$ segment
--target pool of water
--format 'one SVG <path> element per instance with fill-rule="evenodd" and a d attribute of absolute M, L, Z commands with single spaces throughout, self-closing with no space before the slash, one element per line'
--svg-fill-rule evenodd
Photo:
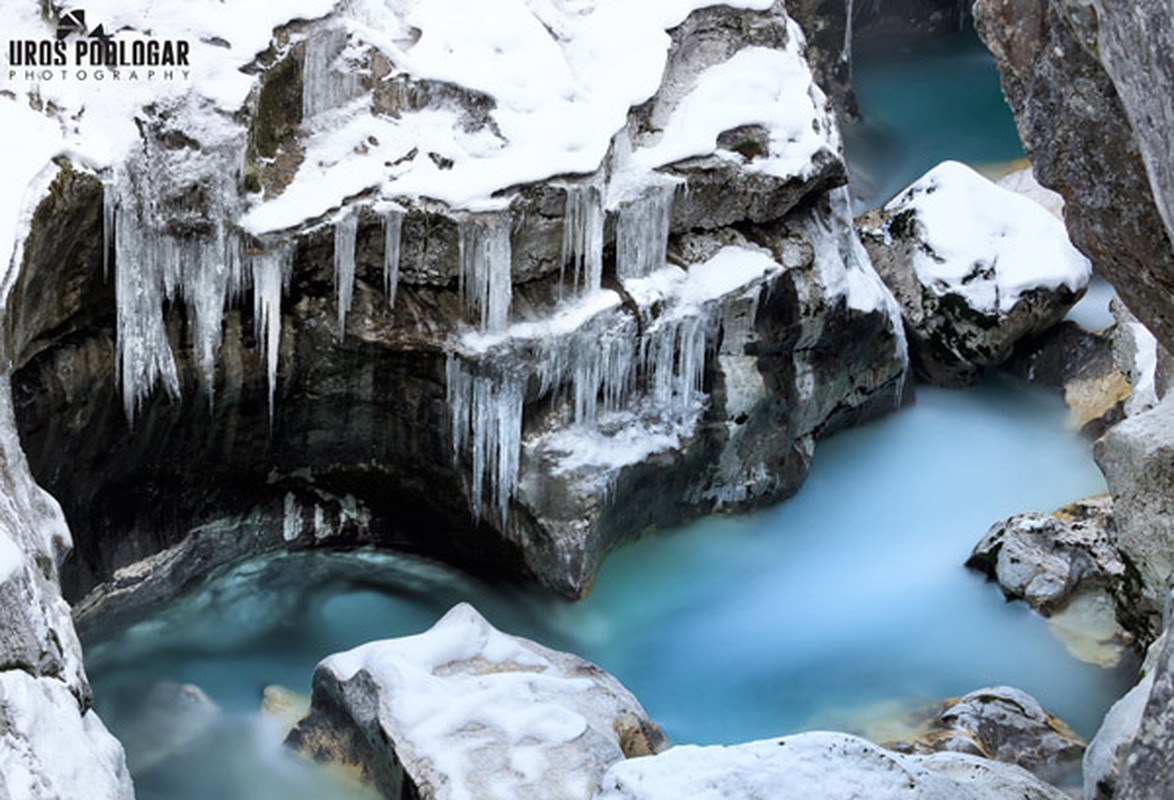
<path fill-rule="evenodd" d="M 845 129 L 845 147 L 852 174 L 855 201 L 860 211 L 880 205 L 938 163 L 951 158 L 996 173 L 1004 163 L 1024 157 L 1012 115 L 1002 95 L 993 59 L 971 29 L 948 37 L 874 41 L 856 49 L 853 64 L 853 81 L 863 121 Z"/>
<path fill-rule="evenodd" d="M 999 377 L 967 392 L 921 388 L 915 405 L 878 422 L 839 434 L 819 446 L 808 482 L 797 496 L 767 511 L 741 517 L 714 517 L 622 547 L 605 562 L 590 598 L 574 605 L 537 589 L 487 585 L 439 565 L 407 558 L 364 554 L 291 556 L 239 566 L 170 604 L 129 630 L 87 643 L 87 663 L 100 713 L 132 754 L 140 800 L 202 798 L 315 798 L 360 796 L 321 788 L 320 779 L 279 754 L 280 731 L 257 714 L 263 687 L 274 683 L 307 693 L 313 666 L 321 657 L 368 641 L 423 631 L 458 600 L 470 601 L 500 628 L 588 657 L 619 677 L 675 742 L 731 743 L 814 728 L 860 729 L 886 710 L 1003 683 L 1028 690 L 1085 736 L 1091 736 L 1108 706 L 1129 687 L 1131 669 L 1106 670 L 1075 660 L 1025 605 L 1005 602 L 997 588 L 962 567 L 972 547 L 995 520 L 1024 510 L 1049 510 L 1105 489 L 1086 440 L 1065 427 L 1066 409 L 1057 395 Z M 221 709 L 192 741 L 169 745 L 157 711 L 143 710 L 145 693 L 161 682 L 197 684 Z M 166 723 L 180 713 L 171 708 L 161 713 Z"/>

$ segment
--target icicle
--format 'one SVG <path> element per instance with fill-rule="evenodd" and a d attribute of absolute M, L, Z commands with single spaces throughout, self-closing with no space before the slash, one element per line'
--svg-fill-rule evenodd
<path fill-rule="evenodd" d="M 403 211 L 391 210 L 384 217 L 384 286 L 389 309 L 394 309 L 396 296 L 398 291 L 400 252 L 402 232 Z"/>
<path fill-rule="evenodd" d="M 117 191 L 112 179 L 107 178 L 103 183 L 103 280 L 109 280 L 109 266 L 111 250 L 115 247 L 115 225 L 117 201 Z"/>
<path fill-rule="evenodd" d="M 355 274 L 355 255 L 358 218 L 357 213 L 351 212 L 335 223 L 334 230 L 334 279 L 337 296 L 338 314 L 338 336 L 341 342 L 345 337 L 346 318 L 352 304 Z"/>
<path fill-rule="evenodd" d="M 446 373 L 454 462 L 459 462 L 467 442 L 472 456 L 471 493 L 472 511 L 475 519 L 480 520 L 484 495 L 484 485 L 488 482 L 491 501 L 497 506 L 502 530 L 507 526 L 510 499 L 515 495 L 520 464 L 524 379 L 509 375 L 498 376 L 470 375 L 456 356 L 450 354 L 446 366 Z"/>
<path fill-rule="evenodd" d="M 617 226 L 617 274 L 620 279 L 644 278 L 664 266 L 671 218 L 672 202 L 676 187 L 676 183 L 666 181 L 648 186 L 639 197 L 620 208 Z"/>
<path fill-rule="evenodd" d="M 344 64 L 340 66 L 339 61 L 348 43 L 348 33 L 344 28 L 335 27 L 317 31 L 308 37 L 305 43 L 302 102 L 304 119 L 309 119 L 320 113 L 336 108 L 359 95 L 362 89 L 360 76 Z"/>
<path fill-rule="evenodd" d="M 459 288 L 467 314 L 478 317 L 481 331 L 498 331 L 506 328 L 512 295 L 511 268 L 511 222 L 508 213 L 471 217 L 461 222 L 459 228 L 460 265 Z"/>
<path fill-rule="evenodd" d="M 565 269 L 568 264 L 573 267 L 572 286 L 573 294 L 585 294 L 599 289 L 601 285 L 602 269 L 604 217 L 602 192 L 599 186 L 589 183 L 566 186 L 566 195 L 562 249 L 562 264 L 560 274 L 560 285 L 565 285 Z"/>
<path fill-rule="evenodd" d="M 253 256 L 251 261 L 254 296 L 254 316 L 256 337 L 265 349 L 267 366 L 269 419 L 271 424 L 274 416 L 274 401 L 277 378 L 277 370 L 281 336 L 281 301 L 284 285 L 291 271 L 294 252 L 292 245 L 282 245 L 270 251 Z"/>

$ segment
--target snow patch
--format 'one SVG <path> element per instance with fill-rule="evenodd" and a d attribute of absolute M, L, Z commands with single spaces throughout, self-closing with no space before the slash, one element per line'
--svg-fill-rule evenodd
<path fill-rule="evenodd" d="M 1056 289 L 1063 287 L 1074 293 L 1085 289 L 1091 276 L 1091 263 L 1070 244 L 1064 225 L 1036 202 L 994 184 L 960 162 L 947 161 L 934 168 L 886 205 L 885 211 L 896 214 L 911 212 L 915 215 L 922 239 L 931 252 L 917 252 L 913 264 L 920 282 L 942 295 L 950 293 L 962 296 L 973 308 L 990 313 L 1008 313 L 1023 293 L 1039 288 Z"/>

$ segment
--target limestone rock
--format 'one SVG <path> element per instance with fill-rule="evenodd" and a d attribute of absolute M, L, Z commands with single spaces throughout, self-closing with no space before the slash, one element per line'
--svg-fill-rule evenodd
<path fill-rule="evenodd" d="M 856 737 L 834 733 L 804 733 L 793 736 L 726 747 L 677 746 L 658 756 L 617 763 L 604 776 L 594 800 L 742 800 L 746 798 L 770 798 L 774 800 L 807 800 L 814 797 L 842 800 L 865 797 L 875 800 L 1002 800 L 1012 797 L 1028 800 L 1061 800 L 1067 796 L 1018 767 L 958 753 L 911 756 L 890 752 Z"/>
<path fill-rule="evenodd" d="M 1148 617 L 1149 642 L 1158 634 L 1160 611 L 1164 606 L 1174 565 L 1174 460 L 1174 396 L 1169 395 L 1151 410 L 1127 418 L 1112 428 L 1095 444 L 1094 455 L 1107 481 L 1113 500 L 1119 550 L 1141 577 L 1136 612 L 1144 619 Z"/>
<path fill-rule="evenodd" d="M 1017 515 L 995 524 L 975 547 L 966 565 L 984 572 L 999 583 L 1007 597 L 1024 600 L 1036 610 L 1047 616 L 1063 608 L 1078 591 L 1108 587 L 1124 579 L 1126 568 L 1117 550 L 1112 501 L 1107 495 L 1081 501 L 1052 514 L 1029 513 Z"/>
<path fill-rule="evenodd" d="M 1124 415 L 1126 406 L 1133 391 L 1128 378 L 1119 368 L 1114 353 L 1117 334 L 1115 328 L 1110 334 L 1090 332 L 1073 322 L 1066 320 L 1039 335 L 1024 340 L 1017 345 L 1011 358 L 1003 365 L 1006 370 L 1027 380 L 1061 388 L 1070 411 L 1069 418 L 1071 426 L 1097 437 Z"/>
<path fill-rule="evenodd" d="M 1119 772 L 1115 796 L 1119 800 L 1161 800 L 1169 795 L 1169 778 L 1174 772 L 1174 677 L 1174 638 L 1167 635 L 1153 670 L 1153 683 L 1133 739 L 1129 744 L 1128 753 L 1118 767 Z M 1122 715 L 1129 713 L 1128 708 L 1123 710 Z M 1133 720 L 1124 720 L 1126 725 Z"/>
<path fill-rule="evenodd" d="M 1174 387 L 1174 357 L 1158 342 L 1150 331 L 1141 323 L 1119 299 L 1114 299 L 1111 308 L 1115 322 L 1111 335 L 1112 355 L 1118 368 L 1126 378 L 1132 392 L 1123 405 L 1125 414 L 1132 415 L 1151 409 Z"/>
<path fill-rule="evenodd" d="M 1039 182 L 1064 196 L 1066 221 L 1074 242 L 1166 348 L 1174 348 L 1174 307 L 1167 300 L 1174 292 L 1174 223 L 1170 147 L 1174 105 L 1169 92 L 1153 90 L 1174 83 L 1174 63 L 1168 47 L 1174 27 L 1174 10 L 1162 0 L 1126 5 L 1090 0 L 980 0 L 975 5 L 976 28 L 996 58 L 1006 96 Z"/>
<path fill-rule="evenodd" d="M 926 734 L 912 742 L 894 746 L 900 751 L 917 753 L 950 752 L 967 753 L 1022 767 L 1049 783 L 1060 783 L 1077 772 L 1086 745 L 1068 726 L 1048 713 L 1033 697 L 1018 689 L 1002 686 L 978 690 L 946 703 Z"/>
<path fill-rule="evenodd" d="M 913 365 L 919 376 L 935 385 L 960 386 L 973 382 L 988 368 L 1005 362 L 1017 342 L 1055 324 L 1082 294 L 1091 275 L 1088 263 L 1069 243 L 1062 224 L 1034 202 L 996 186 L 958 162 L 945 162 L 922 177 L 880 210 L 858 219 L 863 239 L 876 268 L 902 304 Z"/>
<path fill-rule="evenodd" d="M 659 752 L 667 745 L 659 729 L 648 720 L 638 702 L 614 678 L 588 662 L 497 631 L 469 605 L 456 606 L 429 631 L 416 636 L 368 644 L 324 660 L 315 671 L 310 715 L 293 730 L 286 744 L 319 760 L 358 765 L 386 797 L 453 798 L 589 798 L 609 765 L 626 757 Z"/>
<path fill-rule="evenodd" d="M 94 711 L 83 709 L 67 684 L 55 678 L 33 676 L 21 670 L 0 671 L 0 797 L 16 800 L 63 800 L 67 798 L 92 798 L 96 800 L 132 800 L 134 794 L 121 745 L 106 729 Z"/>
<path fill-rule="evenodd" d="M 1147 702 L 1154 686 L 1155 674 L 1151 669 L 1141 681 L 1111 707 L 1083 757 L 1084 797 L 1088 800 L 1111 800 L 1115 795 L 1122 765 L 1140 729 Z"/>

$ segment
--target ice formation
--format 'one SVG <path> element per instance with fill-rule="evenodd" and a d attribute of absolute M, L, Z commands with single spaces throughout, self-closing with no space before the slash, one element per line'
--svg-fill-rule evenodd
<path fill-rule="evenodd" d="M 384 213 L 384 287 L 389 309 L 394 309 L 398 288 L 403 215 L 402 211 L 393 209 Z"/>
<path fill-rule="evenodd" d="M 644 278 L 664 265 L 666 248 L 671 218 L 672 202 L 677 184 L 669 179 L 651 183 L 636 197 L 620 207 L 616 229 L 617 275 L 620 279 Z"/>
<path fill-rule="evenodd" d="M 596 182 L 566 186 L 566 195 L 562 251 L 562 266 L 561 281 L 565 286 L 567 266 L 571 268 L 571 287 L 573 293 L 580 294 L 598 290 L 601 285 L 603 262 L 604 216 L 602 189 Z"/>
<path fill-rule="evenodd" d="M 508 213 L 491 213 L 470 216 L 460 223 L 459 232 L 460 263 L 459 288 L 467 314 L 478 319 L 481 331 L 500 331 L 506 327 L 512 296 L 511 263 L 511 219 Z"/>
<path fill-rule="evenodd" d="M 289 244 L 282 244 L 267 251 L 253 255 L 250 260 L 254 292 L 254 316 L 257 340 L 264 346 L 267 367 L 269 420 L 273 419 L 278 360 L 281 335 L 281 300 L 284 287 L 292 271 L 294 248 Z"/>
<path fill-rule="evenodd" d="M 333 255 L 335 288 L 337 293 L 338 321 L 338 335 L 340 342 L 345 336 L 346 318 L 352 304 L 355 275 L 355 256 L 358 216 L 356 212 L 352 211 L 336 221 L 334 228 L 334 248 Z"/>
<path fill-rule="evenodd" d="M 106 253 L 114 256 L 117 321 L 117 359 L 126 416 L 131 423 L 147 397 L 160 382 L 173 400 L 180 395 L 179 379 L 164 316 L 165 303 L 185 300 L 192 323 L 193 347 L 211 398 L 215 361 L 222 339 L 222 323 L 225 306 L 239 295 L 243 278 L 239 237 L 230 226 L 238 212 L 236 141 L 224 142 L 220 147 L 168 146 L 148 135 L 142 152 L 112 171 L 105 182 L 103 220 Z"/>
<path fill-rule="evenodd" d="M 302 113 L 304 119 L 309 120 L 322 113 L 336 108 L 359 95 L 362 90 L 361 76 L 346 62 L 345 55 L 349 39 L 347 29 L 340 27 L 330 27 L 315 32 L 306 39 L 303 73 Z"/>

